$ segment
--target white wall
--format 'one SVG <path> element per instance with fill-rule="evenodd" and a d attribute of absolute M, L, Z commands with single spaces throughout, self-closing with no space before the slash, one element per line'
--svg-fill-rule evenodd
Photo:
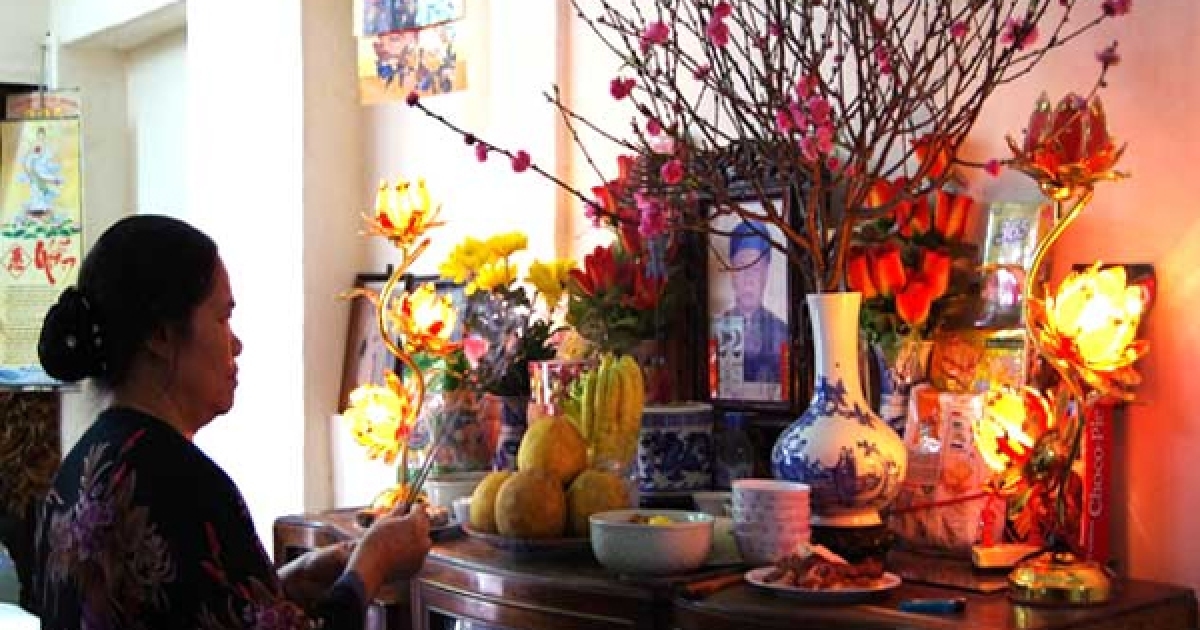
<path fill-rule="evenodd" d="M 267 536 L 274 517 L 303 509 L 304 469 L 304 375 L 302 231 L 304 136 L 301 4 L 290 0 L 259 0 L 255 2 L 209 0 L 188 3 L 187 196 L 196 225 L 215 238 L 230 274 L 237 306 L 231 324 L 246 346 L 239 360 L 239 389 L 233 410 L 198 434 L 195 441 L 232 476 L 250 505 L 260 536 Z"/>
<path fill-rule="evenodd" d="M 50 7 L 48 0 L 0 0 L 0 19 L 3 23 L 0 27 L 0 83 L 40 84 L 42 80 L 42 45 L 48 25 Z"/>
<path fill-rule="evenodd" d="M 143 214 L 166 214 L 189 219 L 185 190 L 186 157 L 184 153 L 187 85 L 186 30 L 180 29 L 155 38 L 127 52 L 125 63 L 127 114 L 131 158 L 133 210 Z"/>
<path fill-rule="evenodd" d="M 50 19 L 55 37 L 65 45 L 118 29 L 130 24 L 138 24 L 137 28 L 144 29 L 150 33 L 162 32 L 154 22 L 166 15 L 176 16 L 185 4 L 180 0 L 50 0 Z M 37 4 L 46 3 L 46 0 L 28 0 Z M 10 0 L 14 2 L 21 2 L 26 0 Z"/>

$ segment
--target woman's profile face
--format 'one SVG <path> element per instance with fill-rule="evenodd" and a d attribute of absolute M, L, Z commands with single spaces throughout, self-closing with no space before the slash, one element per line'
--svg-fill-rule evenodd
<path fill-rule="evenodd" d="M 229 278 L 223 262 L 218 258 L 214 270 L 213 287 L 208 296 L 197 306 L 191 317 L 191 336 L 181 337 L 177 350 L 174 377 L 177 402 L 187 410 L 188 415 L 203 424 L 229 411 L 232 406 L 237 382 L 237 356 L 242 352 L 242 344 L 232 330 L 230 320 L 234 304 Z"/>

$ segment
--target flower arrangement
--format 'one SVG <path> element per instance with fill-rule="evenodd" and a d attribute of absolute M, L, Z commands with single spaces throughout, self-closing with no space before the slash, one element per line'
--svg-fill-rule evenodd
<path fill-rule="evenodd" d="M 527 236 L 520 232 L 496 234 L 485 240 L 467 237 L 453 249 L 438 269 L 443 277 L 465 286 L 465 303 L 462 309 L 463 339 L 458 353 L 447 361 L 448 389 L 464 388 L 479 393 L 489 393 L 502 396 L 530 396 L 528 362 L 553 358 L 557 350 L 551 340 L 558 327 L 555 321 L 567 288 L 568 276 L 576 266 L 573 260 L 532 261 L 523 278 L 513 256 L 527 249 Z M 534 291 L 532 297 L 520 281 L 527 283 Z M 542 309 L 534 312 L 539 301 Z"/>
<path fill-rule="evenodd" d="M 568 285 L 567 322 L 598 352 L 626 353 L 639 341 L 655 338 L 662 324 L 660 310 L 668 289 L 668 266 L 674 257 L 678 242 L 666 229 L 667 218 L 676 208 L 669 197 L 639 188 L 635 172 L 637 157 L 627 155 L 618 157 L 618 177 L 592 189 L 596 205 L 588 208 L 587 215 L 596 227 L 612 231 L 615 238 L 610 244 L 598 246 L 584 257 L 583 267 L 571 272 Z"/>
<path fill-rule="evenodd" d="M 1053 51 L 1068 46 L 1081 34 L 1131 11 L 1131 0 L 990 1 L 925 4 L 901 0 L 867 0 L 729 2 L 725 0 L 658 0 L 618 5 L 571 0 L 577 14 L 622 63 L 609 85 L 612 98 L 630 103 L 636 113 L 630 138 L 611 135 L 575 112 L 556 92 L 547 96 L 574 135 L 576 126 L 588 126 L 626 151 L 660 167 L 646 171 L 644 184 L 703 195 L 716 211 L 664 214 L 665 229 L 711 231 L 713 212 L 778 226 L 785 238 L 774 244 L 802 274 L 809 290 L 843 290 L 857 228 L 944 189 L 952 165 L 983 167 L 995 173 L 1002 160 L 972 165 L 958 155 L 986 103 L 1000 88 L 1025 76 Z M 611 212 L 536 165 L 528 152 L 503 149 L 459 128 L 432 111 L 413 93 L 406 102 L 462 133 L 480 160 L 497 151 L 509 156 L 515 171 L 533 170 L 565 188 L 598 213 Z M 780 181 L 790 182 L 802 201 L 789 217 L 770 193 Z M 883 206 L 868 203 L 880 181 L 903 182 Z M 1119 60 L 1115 44 L 1098 52 L 1101 86 L 1108 69 Z M 654 207 L 639 207 L 638 225 L 654 222 Z M 919 151 L 939 160 L 916 160 Z"/>
<path fill-rule="evenodd" d="M 901 177 L 894 181 L 878 181 L 865 203 L 874 207 L 891 207 L 882 217 L 864 224 L 856 231 L 847 264 L 847 288 L 862 293 L 861 328 L 869 342 L 892 354 L 905 342 L 927 340 L 953 310 L 954 302 L 965 298 L 976 247 L 965 240 L 966 221 L 977 204 L 967 193 L 936 190 L 910 201 L 893 201 L 908 185 Z"/>

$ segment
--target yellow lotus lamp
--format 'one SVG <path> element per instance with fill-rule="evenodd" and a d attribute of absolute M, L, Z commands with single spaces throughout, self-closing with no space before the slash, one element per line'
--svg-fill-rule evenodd
<path fill-rule="evenodd" d="M 403 383 L 399 377 L 389 371 L 386 375 L 387 385 L 365 384 L 352 391 L 349 396 L 349 405 L 343 415 L 350 426 L 356 441 L 365 448 L 369 459 L 380 459 L 389 464 L 393 463 L 398 455 L 406 454 L 407 440 L 416 421 L 415 400 L 417 393 Z"/>
<path fill-rule="evenodd" d="M 425 283 L 412 292 L 403 296 L 394 307 L 392 327 L 401 336 L 406 352 L 423 352 L 438 356 L 445 356 L 458 347 L 450 341 L 457 325 L 458 314 L 453 302 L 448 295 L 438 293 L 434 283 Z"/>
<path fill-rule="evenodd" d="M 385 237 L 403 251 L 410 250 L 410 258 L 415 258 L 429 244 L 425 234 L 430 228 L 442 225 L 437 219 L 438 209 L 432 206 L 431 198 L 424 180 L 420 179 L 415 182 L 400 179 L 393 187 L 384 180 L 377 189 L 374 216 L 368 219 L 371 233 Z"/>
<path fill-rule="evenodd" d="M 400 456 L 399 484 L 381 494 L 372 507 L 383 508 L 402 501 L 405 509 L 416 500 L 432 467 L 433 457 L 447 430 L 435 431 L 425 462 L 414 476 L 410 476 L 408 468 L 409 439 L 421 411 L 425 392 L 425 374 L 413 356 L 417 354 L 444 357 L 458 347 L 451 340 L 457 323 L 457 312 L 448 296 L 440 295 L 430 282 L 409 293 L 401 281 L 414 261 L 431 243 L 426 231 L 443 224 L 438 220 L 438 207 L 434 206 L 424 180 L 399 180 L 394 187 L 384 181 L 378 188 L 372 214 L 364 217 L 368 233 L 386 238 L 398 249 L 400 257 L 379 294 L 355 290 L 347 295 L 370 297 L 376 308 L 376 321 L 386 348 L 405 366 L 402 377 L 388 370 L 385 385 L 367 384 L 350 393 L 350 405 L 344 414 L 357 441 L 366 448 L 368 459 L 381 459 L 390 464 Z"/>

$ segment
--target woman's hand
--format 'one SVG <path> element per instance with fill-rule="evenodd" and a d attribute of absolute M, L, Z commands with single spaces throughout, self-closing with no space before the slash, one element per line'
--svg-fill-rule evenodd
<path fill-rule="evenodd" d="M 293 560 L 279 570 L 279 577 L 287 598 L 303 607 L 308 608 L 324 595 L 345 569 L 358 541 L 344 541 L 309 551 Z"/>
<path fill-rule="evenodd" d="M 368 599 L 373 598 L 382 584 L 392 580 L 407 579 L 419 571 L 432 544 L 429 534 L 430 523 L 423 506 L 416 504 L 405 516 L 394 511 L 380 518 L 367 530 L 350 557 L 349 568 L 355 570 L 363 581 Z"/>

